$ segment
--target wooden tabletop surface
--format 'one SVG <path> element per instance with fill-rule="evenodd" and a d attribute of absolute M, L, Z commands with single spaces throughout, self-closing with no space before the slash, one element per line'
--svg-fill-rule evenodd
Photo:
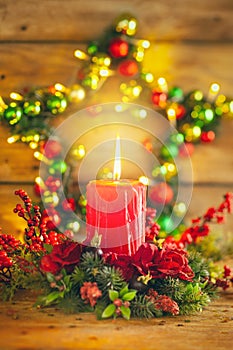
<path fill-rule="evenodd" d="M 233 290 L 224 292 L 221 297 L 209 305 L 202 313 L 191 316 L 179 316 L 158 318 L 147 320 L 134 319 L 127 321 L 122 319 L 98 321 L 93 314 L 85 314 L 65 315 L 53 308 L 45 309 L 36 309 L 32 307 L 35 297 L 22 292 L 14 302 L 7 302 L 0 305 L 1 324 L 0 329 L 0 350 L 43 350 L 47 349 L 62 350 L 74 349 L 103 350 L 166 350 L 171 348 L 175 350 L 223 350 L 232 349 L 233 327 Z"/>

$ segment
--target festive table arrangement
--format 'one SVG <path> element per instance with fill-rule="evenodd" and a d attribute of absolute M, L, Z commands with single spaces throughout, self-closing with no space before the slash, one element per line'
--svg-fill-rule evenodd
<path fill-rule="evenodd" d="M 149 41 L 135 38 L 137 22 L 133 16 L 125 15 L 117 19 L 115 24 L 98 40 L 91 42 L 85 52 L 76 49 L 74 55 L 83 62 L 77 76 L 77 83 L 67 87 L 60 83 L 19 93 L 11 92 L 10 98 L 0 97 L 0 114 L 2 122 L 8 125 L 12 134 L 8 142 L 24 142 L 35 150 L 34 155 L 43 164 L 40 176 L 36 178 L 34 189 L 41 201 L 40 205 L 34 204 L 23 189 L 15 191 L 23 202 L 16 205 L 13 211 L 26 221 L 25 241 L 21 242 L 12 235 L 0 234 L 0 289 L 3 299 L 12 298 L 19 288 L 38 289 L 40 295 L 36 303 L 38 307 L 55 305 L 67 312 L 95 312 L 98 318 L 123 317 L 127 320 L 131 317 L 149 318 L 168 314 L 177 315 L 201 311 L 215 295 L 219 287 L 225 289 L 231 286 L 233 279 L 232 270 L 226 264 L 223 270 L 217 267 L 200 252 L 202 243 L 210 237 L 210 223 L 222 223 L 226 212 L 231 213 L 232 194 L 227 192 L 222 203 L 216 208 L 209 208 L 203 216 L 193 220 L 192 225 L 187 227 L 182 220 L 188 207 L 184 200 L 177 200 L 179 191 L 179 168 L 176 161 L 180 156 L 189 159 L 196 142 L 209 143 L 215 138 L 215 127 L 223 116 L 232 114 L 232 102 L 221 93 L 219 83 L 212 83 L 206 96 L 200 89 L 186 93 L 179 87 L 169 87 L 164 77 L 155 78 L 150 72 L 144 71 L 143 64 L 144 53 L 150 46 Z M 78 108 L 113 75 L 118 75 L 122 81 L 119 87 L 123 101 L 113 105 L 116 113 L 121 113 L 130 103 L 145 100 L 152 110 L 161 113 L 169 131 L 160 146 L 149 136 L 144 139 L 141 145 L 147 153 L 158 157 L 159 161 L 151 170 L 151 176 L 142 176 L 138 179 L 121 179 L 120 139 L 117 135 L 114 171 L 104 168 L 100 171 L 98 180 L 89 181 L 85 193 L 75 194 L 66 183 L 73 166 L 85 160 L 86 150 L 83 144 L 76 145 L 67 159 L 62 137 L 58 138 L 52 120 L 55 116 L 64 112 L 69 104 L 76 104 Z M 143 125 L 149 117 L 147 108 L 138 104 L 132 114 Z M 102 106 L 85 107 L 85 113 L 95 119 L 102 113 Z M 86 235 L 84 241 L 77 241 L 76 235 L 81 229 L 81 222 L 85 225 Z"/>

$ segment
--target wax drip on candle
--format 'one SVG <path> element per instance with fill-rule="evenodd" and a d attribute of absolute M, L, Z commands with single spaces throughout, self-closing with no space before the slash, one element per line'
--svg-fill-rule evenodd
<path fill-rule="evenodd" d="M 118 134 L 116 140 L 115 156 L 114 167 L 113 176 L 113 180 L 120 180 L 121 174 L 121 162 L 120 155 L 121 157 L 120 146 L 120 138 Z"/>

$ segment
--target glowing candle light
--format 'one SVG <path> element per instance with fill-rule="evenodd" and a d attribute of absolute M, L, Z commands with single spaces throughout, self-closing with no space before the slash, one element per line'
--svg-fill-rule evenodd
<path fill-rule="evenodd" d="M 145 225 L 146 203 L 146 185 L 137 180 L 125 179 L 120 179 L 121 171 L 120 148 L 120 138 L 117 136 L 116 145 L 113 180 L 103 179 L 90 181 L 87 186 L 87 210 L 86 217 L 87 237 L 85 241 L 86 244 L 95 245 L 96 241 L 104 252 L 115 252 L 130 255 L 134 253 L 145 240 Z"/>

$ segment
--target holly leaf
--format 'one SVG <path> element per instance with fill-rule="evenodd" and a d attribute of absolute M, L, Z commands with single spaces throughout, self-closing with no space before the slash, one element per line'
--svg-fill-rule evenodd
<path fill-rule="evenodd" d="M 137 292 L 138 291 L 131 291 L 123 295 L 122 299 L 125 301 L 130 301 L 134 299 Z"/>
<path fill-rule="evenodd" d="M 111 301 L 113 301 L 118 298 L 119 298 L 119 293 L 117 291 L 113 290 L 109 290 L 109 297 Z"/>
<path fill-rule="evenodd" d="M 120 308 L 123 318 L 126 318 L 124 319 L 128 320 L 130 319 L 131 311 L 129 308 L 122 305 Z"/>
<path fill-rule="evenodd" d="M 119 296 L 120 294 L 120 298 L 121 297 L 129 291 L 128 286 L 129 285 L 125 285 L 125 287 L 121 289 Z"/>
<path fill-rule="evenodd" d="M 39 297 L 38 300 L 35 305 L 37 306 L 38 305 L 48 306 L 48 305 L 53 303 L 54 302 L 59 298 L 61 297 L 61 292 L 57 291 L 54 291 L 49 294 L 45 296 Z"/>
<path fill-rule="evenodd" d="M 54 280 L 54 275 L 52 273 L 48 272 L 47 274 L 46 272 L 46 276 L 49 283 L 53 282 Z"/>
<path fill-rule="evenodd" d="M 102 314 L 102 318 L 109 318 L 115 313 L 116 307 L 114 304 L 111 304 L 107 306 L 104 310 Z"/>

